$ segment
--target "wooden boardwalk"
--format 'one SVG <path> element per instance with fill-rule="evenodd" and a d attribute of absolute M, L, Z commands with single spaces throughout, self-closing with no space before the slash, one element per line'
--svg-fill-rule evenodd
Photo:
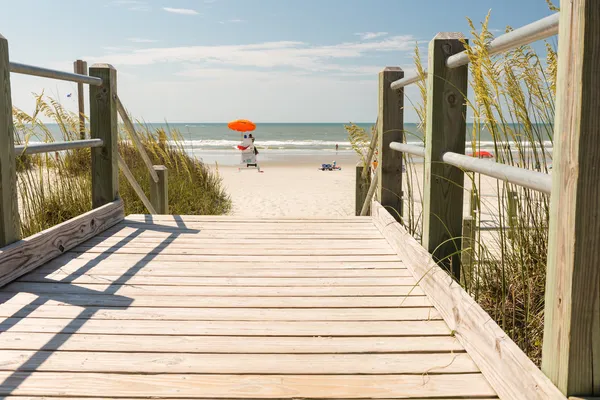
<path fill-rule="evenodd" d="M 496 398 L 495 393 L 458 341 L 370 218 L 350 218 L 330 220 L 250 220 L 231 217 L 133 216 L 1 289 L 0 395 L 22 399 L 83 397 L 102 398 L 245 398 L 252 399 L 275 398 L 386 398 L 474 398 L 481 399 Z"/>

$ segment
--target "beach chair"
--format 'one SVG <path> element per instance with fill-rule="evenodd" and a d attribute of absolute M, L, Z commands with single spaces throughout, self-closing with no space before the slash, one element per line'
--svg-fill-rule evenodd
<path fill-rule="evenodd" d="M 256 169 L 260 172 L 262 172 L 256 158 L 255 149 L 252 139 L 246 136 L 245 134 L 240 145 L 238 145 L 238 149 L 241 151 L 241 164 L 238 168 L 238 172 L 244 169 Z"/>

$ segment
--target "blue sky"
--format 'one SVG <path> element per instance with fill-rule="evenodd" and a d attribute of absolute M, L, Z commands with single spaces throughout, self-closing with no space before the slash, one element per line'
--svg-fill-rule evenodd
<path fill-rule="evenodd" d="M 103 5 L 87 0 L 1 0 L 0 31 L 9 41 L 11 60 L 19 62 L 71 71 L 74 59 L 112 63 L 118 70 L 119 96 L 135 117 L 151 122 L 222 122 L 237 118 L 246 118 L 261 122 L 373 122 L 377 111 L 377 72 L 385 66 L 399 66 L 409 72 L 416 42 L 424 49 L 431 38 L 439 31 L 457 31 L 468 33 L 467 16 L 479 24 L 491 8 L 492 12 L 490 27 L 499 32 L 508 25 L 518 27 L 551 14 L 544 0 L 361 0 L 106 0 Z M 13 105 L 30 112 L 34 106 L 32 93 L 44 92 L 59 99 L 68 108 L 75 109 L 77 100 L 66 93 L 75 93 L 77 85 L 11 74 Z M 405 121 L 416 121 L 415 113 L 407 108 Z M 416 98 L 416 91 L 409 89 L 406 94 Z"/>

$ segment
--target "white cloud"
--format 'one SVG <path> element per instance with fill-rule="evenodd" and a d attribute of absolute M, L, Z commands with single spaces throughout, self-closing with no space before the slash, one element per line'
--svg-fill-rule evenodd
<path fill-rule="evenodd" d="M 226 22 L 236 23 L 245 22 L 245 20 L 239 19 L 231 19 Z"/>
<path fill-rule="evenodd" d="M 415 38 L 409 35 L 388 37 L 384 39 L 365 42 L 348 42 L 331 45 L 311 45 L 303 42 L 289 41 L 279 41 L 239 45 L 164 47 L 141 49 L 126 52 L 116 52 L 99 57 L 88 57 L 87 60 L 107 60 L 116 65 L 149 65 L 163 63 L 183 62 L 210 65 L 261 68 L 288 68 L 312 71 L 328 71 L 341 69 L 339 65 L 344 60 L 348 63 L 365 56 L 380 53 L 408 52 L 413 50 Z M 350 65 L 343 68 L 354 67 Z"/>
<path fill-rule="evenodd" d="M 359 36 L 362 40 L 370 40 L 385 36 L 389 35 L 388 34 L 387 32 L 363 32 L 359 33 L 355 33 L 355 35 Z"/>
<path fill-rule="evenodd" d="M 158 41 L 153 39 L 137 38 L 128 38 L 127 40 L 134 43 L 154 43 Z"/>
<path fill-rule="evenodd" d="M 172 13 L 186 15 L 198 15 L 198 12 L 192 9 L 173 8 L 167 7 L 163 7 L 163 10 L 167 12 Z"/>

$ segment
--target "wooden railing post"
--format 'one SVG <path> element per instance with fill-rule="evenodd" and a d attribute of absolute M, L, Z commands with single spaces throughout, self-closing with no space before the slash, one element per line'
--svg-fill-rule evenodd
<path fill-rule="evenodd" d="M 427 90 L 426 144 L 424 184 L 423 223 L 423 246 L 439 261 L 459 280 L 460 272 L 460 256 L 463 207 L 464 173 L 461 169 L 443 163 L 441 158 L 443 153 L 448 151 L 464 154 L 466 134 L 466 98 L 468 79 L 468 66 L 449 69 L 446 65 L 447 58 L 464 50 L 464 46 L 460 39 L 464 36 L 459 33 L 440 33 L 429 43 Z"/>
<path fill-rule="evenodd" d="M 363 170 L 365 169 L 363 161 L 359 161 L 356 166 L 355 183 L 355 215 L 358 216 L 360 215 L 368 190 L 370 183 L 370 174 L 366 174 L 366 179 L 363 179 Z M 369 169 L 368 165 L 366 169 Z"/>
<path fill-rule="evenodd" d="M 0 34 L 0 247 L 3 247 L 20 239 L 20 227 L 16 179 L 16 163 L 14 149 L 14 129 L 12 117 L 12 106 L 9 61 L 8 41 Z"/>
<path fill-rule="evenodd" d="M 79 116 L 79 123 L 80 137 L 82 140 L 86 138 L 85 131 L 85 114 L 84 91 L 84 83 L 78 83 L 77 86 L 78 108 Z M 84 75 L 88 75 L 87 68 L 87 62 L 80 60 L 76 60 L 74 63 L 74 72 L 78 74 Z"/>
<path fill-rule="evenodd" d="M 100 86 L 90 86 L 90 122 L 91 138 L 101 138 L 104 142 L 104 146 L 92 149 L 91 153 L 92 167 L 92 206 L 96 208 L 118 199 L 118 118 L 116 101 L 117 93 L 117 73 L 115 68 L 107 64 L 95 64 L 89 70 L 90 76 L 100 77 L 104 83 Z"/>
<path fill-rule="evenodd" d="M 598 112 L 600 101 L 600 2 L 596 0 L 562 0 L 560 6 L 560 22 L 558 48 L 558 66 L 553 163 L 548 252 L 542 370 L 566 396 L 600 396 L 600 162 L 600 120 Z"/>
<path fill-rule="evenodd" d="M 473 216 L 470 215 L 463 218 L 462 229 L 462 240 L 461 257 L 462 273 L 460 277 L 464 287 L 468 289 L 471 287 L 473 276 L 474 252 L 476 230 L 475 229 Z"/>
<path fill-rule="evenodd" d="M 378 132 L 378 186 L 377 197 L 382 205 L 400 222 L 403 214 L 402 187 L 402 153 L 390 149 L 388 145 L 392 142 L 403 142 L 404 133 L 403 120 L 403 112 L 404 96 L 403 89 L 397 90 L 391 89 L 390 84 L 395 81 L 404 77 L 404 72 L 398 67 L 387 67 L 379 73 L 378 122 L 377 126 Z"/>
<path fill-rule="evenodd" d="M 169 214 L 168 197 L 168 170 L 165 166 L 161 165 L 153 165 L 153 169 L 157 174 L 159 179 L 158 182 L 154 182 L 151 178 L 150 183 L 150 201 L 153 206 L 158 214 Z"/>

